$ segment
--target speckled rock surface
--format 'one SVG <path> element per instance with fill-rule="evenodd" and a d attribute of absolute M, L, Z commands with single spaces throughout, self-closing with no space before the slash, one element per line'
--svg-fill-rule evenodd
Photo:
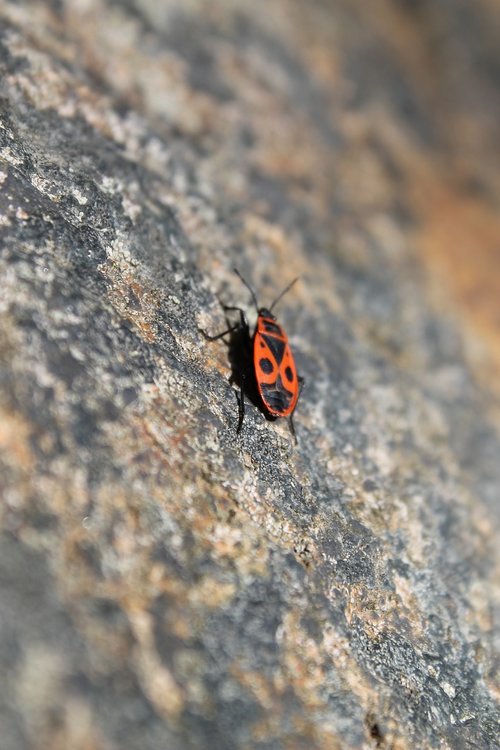
<path fill-rule="evenodd" d="M 500 15 L 497 2 L 314 2 L 286 1 L 67 0 L 25 3 L 0 2 L 0 485 L 0 730 L 2 750 L 346 750 L 358 748 L 495 748 L 499 734 L 499 410 L 500 118 Z M 225 324 L 220 302 L 248 305 L 248 294 L 231 271 L 234 265 L 250 278 L 265 303 L 297 274 L 302 278 L 279 307 L 306 384 L 296 417 L 299 446 L 295 447 L 285 422 L 270 422 L 250 404 L 241 436 L 236 436 L 237 402 L 225 343 L 207 344 L 199 330 L 219 331 Z"/>

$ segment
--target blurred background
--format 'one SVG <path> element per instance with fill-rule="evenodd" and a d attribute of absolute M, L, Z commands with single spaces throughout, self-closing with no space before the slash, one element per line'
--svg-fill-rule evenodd
<path fill-rule="evenodd" d="M 362 217 L 365 228 L 373 218 L 399 212 L 399 228 L 426 270 L 433 305 L 458 314 L 470 335 L 465 342 L 479 374 L 493 388 L 499 383 L 500 357 L 500 138 L 500 9 L 496 0 L 449 0 L 437 3 L 427 0 L 317 0 L 307 4 L 284 0 L 262 1 L 220 0 L 214 3 L 134 0 L 108 3 L 101 0 L 62 0 L 56 4 L 10 4 L 12 15 L 31 8 L 33 33 L 37 34 L 37 16 L 56 15 L 61 29 L 77 46 L 67 50 L 115 97 L 149 117 L 163 137 L 182 133 L 213 153 L 207 177 L 220 187 L 221 203 L 250 201 L 259 214 L 277 198 L 280 181 L 288 180 L 288 195 L 302 203 L 313 221 L 329 221 L 330 244 L 353 256 L 352 243 L 344 241 L 351 225 Z M 243 186 L 248 177 L 253 185 L 250 197 Z"/>

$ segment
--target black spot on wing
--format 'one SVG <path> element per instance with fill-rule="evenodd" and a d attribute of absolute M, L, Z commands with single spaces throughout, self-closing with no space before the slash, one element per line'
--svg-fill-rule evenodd
<path fill-rule="evenodd" d="M 265 374 L 271 374 L 274 368 L 272 361 L 267 358 L 263 358 L 259 360 L 259 365 L 262 370 Z"/>
<path fill-rule="evenodd" d="M 287 366 L 285 370 L 285 375 L 286 379 L 290 382 L 293 382 L 293 372 L 290 366 Z"/>
<path fill-rule="evenodd" d="M 260 386 L 263 400 L 270 411 L 279 412 L 286 411 L 292 400 L 293 394 L 284 387 L 281 376 L 278 376 L 277 380 L 272 384 L 261 383 Z"/>
<path fill-rule="evenodd" d="M 273 355 L 277 364 L 279 366 L 283 358 L 284 353 L 286 345 L 286 343 L 280 339 L 274 336 L 263 335 L 263 338 L 269 349 Z"/>

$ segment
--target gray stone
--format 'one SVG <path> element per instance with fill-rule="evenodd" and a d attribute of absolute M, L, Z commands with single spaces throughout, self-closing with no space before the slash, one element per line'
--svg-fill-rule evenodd
<path fill-rule="evenodd" d="M 241 750 L 384 748 L 498 748 L 499 486 L 498 315 L 499 181 L 498 12 L 494 2 L 445 4 L 344 2 L 196 3 L 98 0 L 4 3 L 0 7 L 0 484 L 2 490 L 0 548 L 0 730 L 2 749 Z M 227 326 L 220 303 L 243 305 L 254 323 L 248 292 L 231 270 L 236 266 L 255 287 L 261 304 L 268 304 L 295 275 L 302 278 L 277 307 L 306 383 L 295 417 L 299 445 L 295 445 L 285 420 L 267 420 L 250 386 L 242 433 L 237 435 L 239 342 L 207 341 L 202 332 L 217 333 Z"/>

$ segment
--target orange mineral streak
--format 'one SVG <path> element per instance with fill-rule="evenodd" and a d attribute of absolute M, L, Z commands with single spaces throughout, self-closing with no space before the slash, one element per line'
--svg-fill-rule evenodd
<path fill-rule="evenodd" d="M 422 219 L 416 240 L 424 261 L 430 272 L 431 290 L 434 301 L 446 308 L 449 299 L 464 323 L 471 347 L 467 347 L 468 353 L 476 365 L 476 373 L 498 392 L 498 375 L 500 371 L 500 277 L 496 270 L 500 267 L 500 219 L 497 212 L 481 199 L 465 191 L 454 181 L 435 180 L 427 182 L 427 189 L 421 192 L 416 203 L 418 212 Z"/>

